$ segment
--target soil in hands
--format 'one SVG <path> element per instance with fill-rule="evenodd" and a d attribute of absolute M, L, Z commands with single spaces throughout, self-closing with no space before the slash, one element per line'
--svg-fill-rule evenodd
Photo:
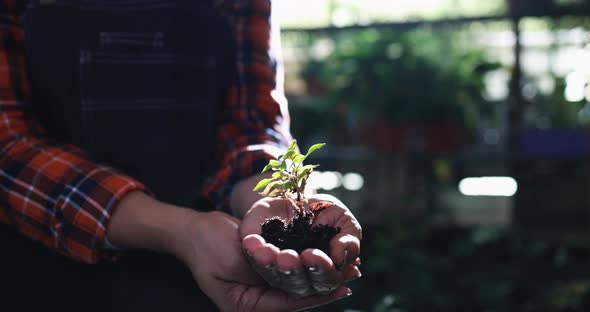
<path fill-rule="evenodd" d="M 318 202 L 310 205 L 310 210 L 296 209 L 294 217 L 290 220 L 284 220 L 278 217 L 274 217 L 267 219 L 261 224 L 262 236 L 266 242 L 275 245 L 281 250 L 288 249 L 292 249 L 299 253 L 308 248 L 315 248 L 323 251 L 329 256 L 329 244 L 331 239 L 340 232 L 340 228 L 322 224 L 318 225 L 313 225 L 314 221 L 319 214 L 326 208 L 334 204 L 327 202 Z"/>

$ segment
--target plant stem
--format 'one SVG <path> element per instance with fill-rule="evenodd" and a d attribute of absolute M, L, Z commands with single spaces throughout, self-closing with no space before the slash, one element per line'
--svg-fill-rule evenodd
<path fill-rule="evenodd" d="M 296 205 L 299 209 L 299 211 L 302 215 L 303 211 L 303 202 L 301 193 L 298 188 L 297 192 L 297 196 Z"/>

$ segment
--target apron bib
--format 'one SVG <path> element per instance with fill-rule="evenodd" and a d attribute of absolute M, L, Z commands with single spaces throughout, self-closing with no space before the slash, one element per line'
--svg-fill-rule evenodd
<path fill-rule="evenodd" d="M 24 21 L 28 67 L 32 93 L 32 107 L 51 138 L 58 142 L 74 144 L 88 151 L 94 161 L 110 165 L 146 184 L 158 199 L 178 205 L 204 209 L 198 197 L 200 185 L 211 169 L 217 115 L 223 104 L 227 89 L 233 77 L 235 47 L 231 27 L 211 1 L 191 0 L 38 0 L 30 2 Z M 116 263 L 103 263 L 95 265 L 78 264 L 54 254 L 16 234 L 1 233 L 0 238 L 7 237 L 7 257 L 2 256 L 2 269 L 11 268 L 5 275 L 1 297 L 9 298 L 22 311 L 43 309 L 63 311 L 205 311 L 216 310 L 193 281 L 190 271 L 173 257 L 145 252 L 128 252 Z"/>
<path fill-rule="evenodd" d="M 95 161 L 113 166 L 146 184 L 160 200 L 179 205 L 194 207 L 201 184 L 211 167 L 217 113 L 222 104 L 232 75 L 234 47 L 229 25 L 210 1 L 179 0 L 36 0 L 48 4 L 32 6 L 25 17 L 26 41 L 34 108 L 52 138 L 60 142 L 72 143 L 88 151 Z"/>

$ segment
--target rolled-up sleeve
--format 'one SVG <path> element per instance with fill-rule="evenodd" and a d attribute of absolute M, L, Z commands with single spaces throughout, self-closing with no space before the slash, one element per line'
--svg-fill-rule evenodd
<path fill-rule="evenodd" d="M 217 156 L 220 161 L 217 170 L 206 182 L 203 193 L 218 210 L 231 211 L 229 205 L 231 192 L 235 184 L 240 180 L 260 172 L 269 160 L 278 156 L 286 149 L 292 139 L 289 129 L 289 115 L 283 89 L 283 73 L 280 44 L 280 32 L 275 19 L 271 16 L 271 0 L 241 0 L 227 2 L 226 8 L 231 17 L 235 32 L 237 48 L 236 57 L 237 75 L 232 86 L 217 129 Z"/>
<path fill-rule="evenodd" d="M 109 219 L 121 198 L 132 190 L 146 190 L 141 183 L 109 167 L 93 163 L 82 149 L 52 141 L 44 135 L 44 131 L 27 109 L 30 98 L 24 58 L 24 35 L 20 20 L 26 1 L 0 1 L 0 222 L 12 227 L 24 235 L 63 255 L 82 262 L 93 263 L 111 255 L 103 248 Z"/>

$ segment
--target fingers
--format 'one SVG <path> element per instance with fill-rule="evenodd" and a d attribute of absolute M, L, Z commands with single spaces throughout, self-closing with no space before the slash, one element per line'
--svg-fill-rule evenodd
<path fill-rule="evenodd" d="M 276 258 L 276 262 L 279 275 L 281 279 L 280 288 L 289 293 L 301 298 L 315 293 L 311 285 L 300 258 L 296 251 L 292 250 L 281 250 Z"/>
<path fill-rule="evenodd" d="M 348 297 L 352 294 L 351 290 L 344 286 L 339 286 L 335 291 L 328 295 L 324 296 L 312 296 L 301 299 L 290 299 L 287 305 L 289 308 L 289 310 L 302 311 L 300 310 L 308 309 L 322 305 L 327 304 L 336 300 Z"/>
<path fill-rule="evenodd" d="M 353 263 L 355 266 L 358 266 L 362 264 L 361 261 L 361 259 L 360 258 L 356 258 Z"/>
<path fill-rule="evenodd" d="M 295 298 L 301 298 L 315 294 L 328 295 L 344 283 L 356 279 L 362 275 L 356 266 L 361 259 L 358 259 L 359 243 L 356 237 L 349 235 L 341 235 L 335 238 L 332 248 L 332 254 L 343 253 L 339 256 L 333 256 L 340 261 L 346 260 L 345 264 L 337 267 L 332 259 L 322 251 L 317 249 L 307 249 L 299 255 L 293 250 L 280 250 L 272 244 L 267 244 L 260 235 L 248 235 L 243 239 L 242 244 L 254 269 L 272 286 L 280 289 L 290 294 Z"/>
<path fill-rule="evenodd" d="M 255 250 L 261 247 L 265 244 L 265 240 L 259 235 L 253 234 L 251 234 L 247 236 L 242 240 L 242 248 L 243 246 L 245 252 L 250 256 L 254 255 Z"/>
<path fill-rule="evenodd" d="M 279 287 L 281 283 L 281 278 L 278 272 L 275 264 L 279 249 L 273 245 L 265 243 L 264 239 L 258 235 L 249 235 L 242 240 L 242 245 L 248 256 L 248 258 L 256 272 L 273 287 Z"/>
<path fill-rule="evenodd" d="M 360 254 L 360 239 L 350 234 L 342 233 L 335 236 L 330 242 L 330 251 L 331 257 L 334 263 L 336 263 L 338 268 L 340 268 L 347 264 L 353 264 Z"/>
<path fill-rule="evenodd" d="M 316 249 L 310 249 L 303 251 L 300 256 L 293 250 L 286 250 L 280 251 L 273 245 L 265 243 L 264 239 L 258 235 L 249 235 L 243 239 L 243 247 L 247 254 L 255 270 L 272 286 L 283 290 L 288 293 L 300 298 L 306 296 L 317 293 L 324 295 L 328 294 L 341 285 L 345 278 L 352 278 L 354 272 L 346 276 L 337 270 L 331 259 L 323 251 Z"/>
<path fill-rule="evenodd" d="M 348 288 L 341 286 L 327 296 L 314 295 L 303 298 L 295 298 L 278 289 L 261 289 L 248 293 L 240 293 L 236 296 L 241 298 L 242 307 L 247 311 L 267 311 L 271 312 L 284 311 L 301 311 L 329 303 L 336 300 L 350 296 L 351 292 Z"/>
<path fill-rule="evenodd" d="M 308 268 L 308 276 L 312 287 L 318 294 L 328 294 L 338 287 L 342 282 L 342 274 L 336 269 L 334 264 L 330 258 L 322 251 L 318 249 L 306 249 L 301 254 L 301 259 L 304 266 Z"/>
<path fill-rule="evenodd" d="M 355 265 L 349 264 L 344 267 L 342 271 L 342 275 L 343 277 L 344 283 L 347 283 L 361 277 L 362 276 L 361 272 L 357 266 Z"/>
<path fill-rule="evenodd" d="M 315 293 L 310 283 L 305 270 L 298 254 L 293 250 L 286 250 L 280 251 L 272 245 L 266 244 L 263 238 L 258 235 L 249 235 L 243 239 L 243 247 L 249 256 L 252 263 L 255 269 L 269 284 L 297 297 L 303 297 Z"/>

